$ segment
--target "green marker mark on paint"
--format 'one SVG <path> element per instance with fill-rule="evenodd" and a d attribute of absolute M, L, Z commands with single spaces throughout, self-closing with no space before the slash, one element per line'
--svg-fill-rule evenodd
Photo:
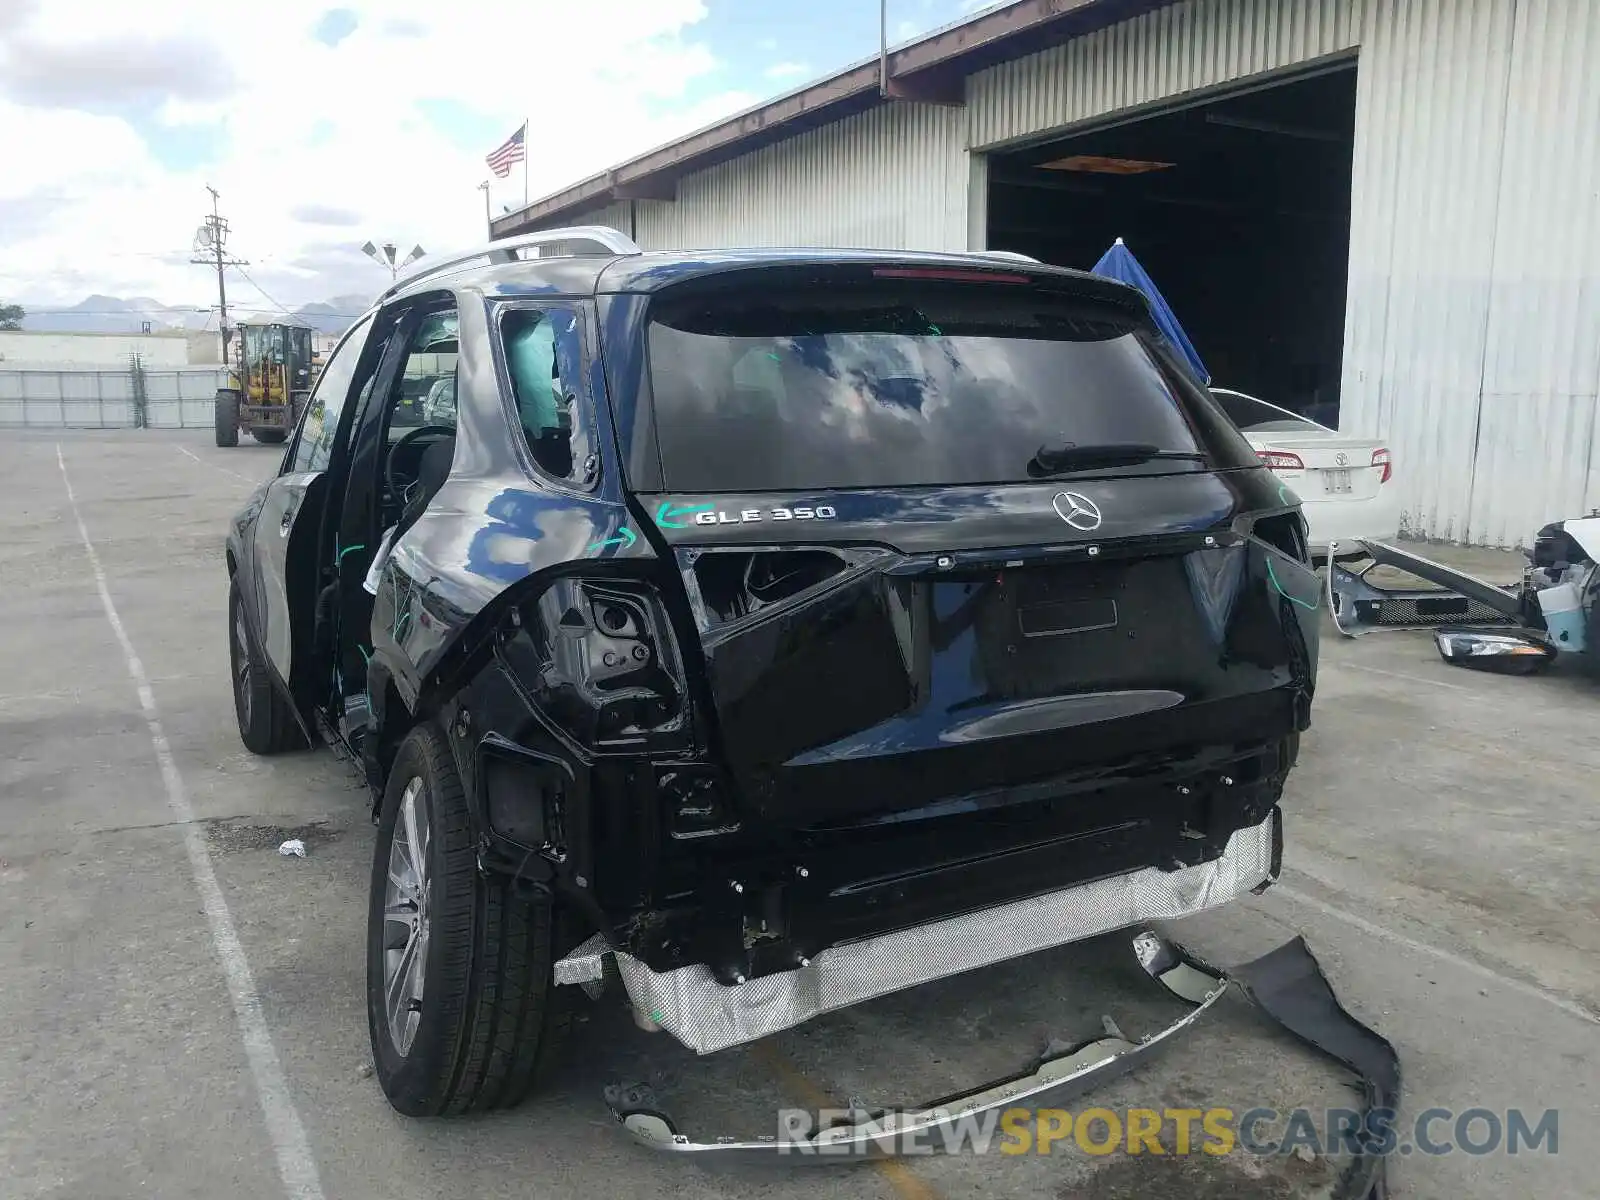
<path fill-rule="evenodd" d="M 1285 590 L 1277 578 L 1273 565 L 1272 557 L 1268 557 L 1266 562 L 1269 579 L 1280 595 L 1291 602 L 1311 611 L 1318 611 L 1320 604 L 1320 594 L 1317 603 L 1311 603 L 1297 598 Z"/>
<path fill-rule="evenodd" d="M 591 544 L 587 550 L 592 553 L 609 546 L 621 545 L 625 548 L 631 548 L 637 540 L 637 536 L 628 526 L 624 526 L 619 529 L 618 536 Z"/>
<path fill-rule="evenodd" d="M 688 528 L 693 522 L 677 520 L 679 518 L 700 511 L 710 511 L 714 506 L 710 503 L 691 505 L 674 505 L 670 502 L 663 502 L 655 515 L 656 523 L 662 527 L 677 529 Z"/>

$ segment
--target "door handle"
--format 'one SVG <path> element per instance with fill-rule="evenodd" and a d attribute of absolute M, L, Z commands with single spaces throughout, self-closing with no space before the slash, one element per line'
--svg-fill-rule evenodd
<path fill-rule="evenodd" d="M 280 521 L 279 531 L 281 536 L 287 537 L 291 528 L 295 514 L 293 510 L 289 510 L 284 513 Z"/>

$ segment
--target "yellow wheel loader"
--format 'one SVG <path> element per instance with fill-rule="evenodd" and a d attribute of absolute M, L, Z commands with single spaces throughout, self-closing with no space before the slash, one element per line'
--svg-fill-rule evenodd
<path fill-rule="evenodd" d="M 279 323 L 263 324 L 248 323 L 237 326 L 230 350 L 228 385 L 218 390 L 215 402 L 215 439 L 217 447 L 237 446 L 241 429 L 250 433 L 259 443 L 283 443 L 294 428 L 312 388 L 320 364 L 315 360 L 310 327 Z"/>

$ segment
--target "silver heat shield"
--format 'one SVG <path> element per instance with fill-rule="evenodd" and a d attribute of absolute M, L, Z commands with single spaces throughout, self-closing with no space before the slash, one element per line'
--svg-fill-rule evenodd
<path fill-rule="evenodd" d="M 659 974 L 625 952 L 615 954 L 621 978 L 638 1015 L 656 1024 L 701 1055 L 756 1040 L 825 1013 L 926 982 L 1132 925 L 1184 917 L 1238 898 L 1270 878 L 1273 870 L 1273 819 L 1234 833 L 1222 855 L 1212 862 L 1168 872 L 1149 868 L 819 951 L 809 966 L 729 986 L 718 983 L 707 966 L 698 963 Z"/>

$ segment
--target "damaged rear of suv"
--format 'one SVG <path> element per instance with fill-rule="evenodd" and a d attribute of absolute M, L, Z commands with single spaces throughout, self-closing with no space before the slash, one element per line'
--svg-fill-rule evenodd
<path fill-rule="evenodd" d="M 1283 841 L 1278 805 L 1315 689 L 1318 593 L 1297 504 L 1164 346 L 1137 291 L 1077 272 L 974 255 L 762 250 L 663 254 L 620 252 L 509 263 L 403 284 L 379 306 L 376 326 L 393 329 L 361 405 L 382 396 L 423 317 L 453 316 L 454 426 L 396 436 L 384 418 L 351 417 L 343 504 L 316 541 L 323 600 L 305 645 L 336 665 L 329 683 L 299 690 L 283 672 L 278 703 L 349 744 L 381 799 L 368 954 L 370 1013 L 379 1076 L 394 1106 L 417 1115 L 515 1103 L 537 1083 L 566 1027 L 572 997 L 599 985 L 610 955 L 639 1021 L 705 1053 L 761 1037 L 835 1008 L 1045 947 L 1226 902 L 1275 879 Z M 352 528 L 349 497 L 361 463 L 383 478 Z"/>

